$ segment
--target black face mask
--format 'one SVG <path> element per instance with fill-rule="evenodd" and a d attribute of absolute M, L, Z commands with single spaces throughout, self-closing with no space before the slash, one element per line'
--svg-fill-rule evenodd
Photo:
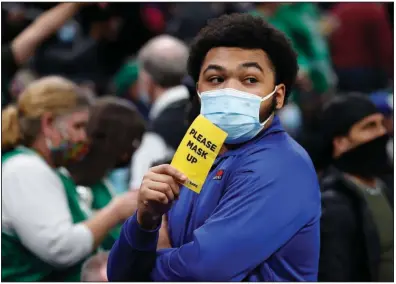
<path fill-rule="evenodd" d="M 334 165 L 340 170 L 344 172 L 366 178 L 370 178 L 385 174 L 392 173 L 393 171 L 392 167 L 389 160 L 386 150 L 386 146 L 389 139 L 389 135 L 384 135 L 366 143 L 360 145 L 350 150 L 344 154 L 334 161 Z"/>

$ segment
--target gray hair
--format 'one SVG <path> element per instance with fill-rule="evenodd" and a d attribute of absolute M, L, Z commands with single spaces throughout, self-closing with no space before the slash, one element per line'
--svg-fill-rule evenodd
<path fill-rule="evenodd" d="M 187 73 L 187 62 L 189 54 L 189 50 L 186 44 L 174 37 L 167 35 L 162 35 L 154 38 L 147 42 L 141 49 L 138 56 L 139 63 L 142 69 L 147 72 L 155 83 L 164 88 L 174 87 L 181 84 L 183 78 Z"/>

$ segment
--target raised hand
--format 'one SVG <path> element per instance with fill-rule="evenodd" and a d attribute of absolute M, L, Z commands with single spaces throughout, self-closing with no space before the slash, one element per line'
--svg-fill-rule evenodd
<path fill-rule="evenodd" d="M 151 168 L 144 177 L 139 191 L 138 206 L 138 221 L 141 226 L 149 228 L 157 226 L 159 223 L 163 214 L 167 213 L 171 207 L 173 202 L 178 196 L 180 192 L 180 184 L 183 184 L 187 179 L 187 177 L 170 165 L 164 164 Z"/>

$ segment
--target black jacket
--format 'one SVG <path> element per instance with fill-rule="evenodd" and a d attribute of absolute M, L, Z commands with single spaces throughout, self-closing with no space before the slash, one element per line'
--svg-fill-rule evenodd
<path fill-rule="evenodd" d="M 334 282 L 339 281 L 351 282 L 354 281 L 377 281 L 378 277 L 378 266 L 380 259 L 380 246 L 379 237 L 375 225 L 365 201 L 358 192 L 358 188 L 349 183 L 343 178 L 342 173 L 333 167 L 330 167 L 324 174 L 321 181 L 322 195 L 321 241 L 321 248 L 318 281 Z M 393 205 L 393 200 L 389 202 Z"/>
<path fill-rule="evenodd" d="M 173 149 L 176 150 L 183 138 L 189 126 L 186 122 L 186 112 L 188 101 L 188 99 L 184 99 L 173 103 L 163 110 L 159 116 L 150 123 L 149 127 L 149 131 L 154 132 L 164 139 L 165 143 Z"/>
<path fill-rule="evenodd" d="M 10 83 L 11 81 L 18 69 L 18 65 L 15 59 L 15 57 L 13 53 L 11 45 L 2 45 L 1 49 L 1 68 L 2 72 L 1 75 L 2 85 L 1 89 L 2 95 L 1 104 L 2 108 L 9 104 L 10 103 L 12 99 L 10 96 L 9 89 Z"/>

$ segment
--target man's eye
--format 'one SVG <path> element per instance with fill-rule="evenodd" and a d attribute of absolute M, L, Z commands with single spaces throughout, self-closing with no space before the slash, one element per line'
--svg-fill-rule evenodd
<path fill-rule="evenodd" d="M 254 84 L 258 82 L 258 80 L 252 77 L 248 77 L 250 78 L 246 78 L 245 81 L 246 82 L 249 84 Z"/>
<path fill-rule="evenodd" d="M 209 79 L 210 82 L 216 84 L 224 82 L 224 79 L 220 77 L 213 77 Z"/>

